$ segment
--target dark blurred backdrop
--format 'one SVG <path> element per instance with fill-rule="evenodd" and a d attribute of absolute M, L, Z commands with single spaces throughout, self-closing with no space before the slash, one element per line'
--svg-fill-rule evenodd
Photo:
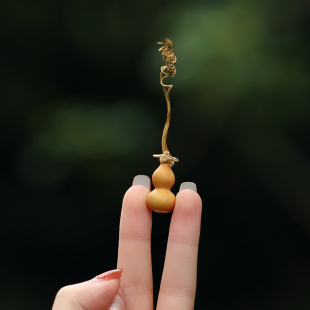
<path fill-rule="evenodd" d="M 4 310 L 27 309 L 50 309 L 57 290 L 62 286 L 89 279 L 97 274 L 116 267 L 119 219 L 123 195 L 137 174 L 151 175 L 159 164 L 152 154 L 161 152 L 161 136 L 166 116 L 166 105 L 159 79 L 160 67 L 164 64 L 156 42 L 168 37 L 173 41 L 177 58 L 177 75 L 170 81 L 175 85 L 171 91 L 172 117 L 168 140 L 169 150 L 181 161 L 174 166 L 176 183 L 172 190 L 176 193 L 182 181 L 192 181 L 196 183 L 204 204 L 198 271 L 196 309 L 272 309 L 291 310 L 310 309 L 310 107 L 310 2 L 306 0 L 161 1 L 47 0 L 7 0 L 0 3 L 0 165 L 1 243 L 0 270 L 1 275 L 0 308 Z M 153 245 L 155 294 L 158 290 L 171 215 L 154 214 Z"/>

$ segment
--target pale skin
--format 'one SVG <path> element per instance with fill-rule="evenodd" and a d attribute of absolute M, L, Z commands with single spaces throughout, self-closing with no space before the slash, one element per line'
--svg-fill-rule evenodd
<path fill-rule="evenodd" d="M 124 197 L 121 215 L 120 226 L 118 260 L 117 264 L 118 268 L 123 268 L 121 279 L 103 280 L 95 278 L 85 282 L 64 287 L 57 293 L 52 310 L 145 310 L 153 310 L 153 288 L 151 254 L 151 242 L 152 212 L 146 207 L 146 198 L 151 189 L 141 185 L 135 185 L 128 189 Z M 195 297 L 196 287 L 198 244 L 199 240 L 202 205 L 200 197 L 194 190 L 184 189 L 177 194 L 175 208 L 172 215 L 167 246 L 165 261 L 157 304 L 157 310 L 193 310 Z M 111 306 L 113 299 L 119 301 Z"/>

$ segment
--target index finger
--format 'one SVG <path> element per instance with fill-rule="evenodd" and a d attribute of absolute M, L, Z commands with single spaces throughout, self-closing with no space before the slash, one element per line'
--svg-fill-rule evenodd
<path fill-rule="evenodd" d="M 137 176 L 134 180 L 133 185 L 125 194 L 123 201 L 120 224 L 118 259 L 118 268 L 123 268 L 121 287 L 123 293 L 126 310 L 151 310 L 153 307 L 153 292 L 152 275 L 151 252 L 151 239 L 152 217 L 151 212 L 147 207 L 146 202 L 146 198 L 150 190 L 150 179 L 145 176 Z M 141 185 L 134 185 L 144 183 L 145 186 Z"/>

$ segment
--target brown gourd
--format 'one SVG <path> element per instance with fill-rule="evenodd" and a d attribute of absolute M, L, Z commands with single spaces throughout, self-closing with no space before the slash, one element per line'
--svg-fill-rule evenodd
<path fill-rule="evenodd" d="M 147 206 L 153 211 L 160 213 L 166 213 L 172 211 L 174 207 L 175 203 L 175 196 L 170 190 L 175 182 L 175 177 L 173 172 L 169 164 L 170 163 L 161 163 L 159 167 L 155 171 L 153 174 L 152 179 L 155 188 L 147 197 Z"/>
<path fill-rule="evenodd" d="M 153 174 L 152 179 L 155 189 L 148 194 L 146 202 L 149 209 L 159 213 L 165 213 L 170 212 L 173 210 L 175 203 L 175 195 L 170 190 L 175 182 L 175 177 L 171 168 L 178 159 L 174 157 L 172 157 L 167 147 L 167 135 L 170 121 L 171 108 L 169 94 L 173 85 L 165 85 L 164 80 L 171 75 L 173 77 L 176 73 L 176 69 L 174 65 L 176 62 L 176 57 L 174 54 L 174 50 L 173 45 L 170 39 L 166 38 L 165 43 L 161 42 L 157 44 L 164 44 L 159 50 L 162 54 L 166 65 L 161 67 L 160 78 L 160 82 L 163 88 L 167 104 L 167 118 L 162 137 L 162 154 L 158 155 L 152 155 L 155 157 L 160 158 L 160 165 Z"/>

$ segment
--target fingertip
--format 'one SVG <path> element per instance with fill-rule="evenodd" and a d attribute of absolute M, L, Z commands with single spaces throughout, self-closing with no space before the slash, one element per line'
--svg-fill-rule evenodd
<path fill-rule="evenodd" d="M 197 192 L 190 189 L 184 189 L 183 187 L 183 189 L 179 191 L 179 192 L 176 196 L 176 205 L 182 202 L 182 204 L 186 205 L 190 207 L 192 206 L 195 208 L 202 208 L 202 200 L 200 196 Z"/>
<path fill-rule="evenodd" d="M 123 207 L 125 203 L 125 205 L 134 203 L 134 205 L 138 205 L 145 204 L 146 206 L 146 198 L 150 191 L 150 189 L 144 185 L 138 184 L 135 185 L 131 186 L 127 191 L 124 196 L 123 203 Z"/>
<path fill-rule="evenodd" d="M 193 207 L 200 208 L 201 210 L 202 206 L 202 201 L 200 196 L 197 192 L 197 187 L 195 183 L 191 182 L 183 182 L 180 186 L 179 192 L 176 197 L 180 196 L 182 200 L 185 200 L 186 204 L 189 205 L 193 205 Z"/>
<path fill-rule="evenodd" d="M 195 192 L 197 192 L 197 187 L 195 183 L 191 182 L 183 182 L 180 186 L 179 192 L 180 191 L 187 189 L 191 190 Z"/>
<path fill-rule="evenodd" d="M 113 304 L 116 306 L 120 304 L 118 300 L 119 298 L 117 295 L 119 291 L 120 287 L 120 278 L 113 279 L 109 280 L 101 280 L 96 277 L 93 280 L 94 285 L 91 290 L 90 289 L 88 293 L 87 300 L 85 297 L 86 304 L 88 307 L 84 309 L 97 309 L 110 310 Z M 115 310 L 120 308 L 113 307 Z"/>
<path fill-rule="evenodd" d="M 93 279 L 95 284 L 102 287 L 104 291 L 107 296 L 115 296 L 117 293 L 119 289 L 120 285 L 120 278 L 108 280 L 101 280 L 96 277 L 96 278 Z"/>
<path fill-rule="evenodd" d="M 151 225 L 152 217 L 151 212 L 148 208 L 146 202 L 147 195 L 149 194 L 150 190 L 144 186 L 140 185 L 136 185 L 129 188 L 125 194 L 123 201 L 122 208 L 120 224 L 120 238 L 132 238 L 134 235 L 136 239 L 137 238 L 150 239 Z M 139 223 L 139 225 L 136 224 Z"/>
<path fill-rule="evenodd" d="M 140 185 L 144 186 L 150 190 L 151 186 L 150 178 L 148 176 L 144 175 L 138 175 L 134 177 L 133 181 L 132 186 Z"/>
<path fill-rule="evenodd" d="M 176 197 L 176 202 L 174 210 L 172 216 L 170 228 L 170 240 L 192 245 L 197 246 L 199 242 L 200 228 L 201 223 L 202 207 L 202 201 L 199 195 L 195 192 L 191 190 L 186 189 L 179 192 Z"/>
<path fill-rule="evenodd" d="M 80 309 L 97 309 L 108 310 L 119 290 L 120 286 L 120 279 L 116 279 L 105 281 L 96 277 L 88 281 L 72 285 L 66 286 L 59 290 L 56 296 L 53 306 L 52 310 L 60 310 L 64 309 L 71 310 L 79 308 Z"/>

